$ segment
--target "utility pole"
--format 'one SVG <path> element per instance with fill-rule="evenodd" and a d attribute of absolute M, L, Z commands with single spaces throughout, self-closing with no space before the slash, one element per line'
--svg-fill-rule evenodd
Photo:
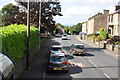
<path fill-rule="evenodd" d="M 41 22 L 41 2 L 42 4 L 41 0 L 40 0 L 39 9 L 39 32 L 40 34 L 40 30 Z"/>
<path fill-rule="evenodd" d="M 28 1 L 27 5 L 28 3 L 27 8 L 28 12 L 27 13 L 27 36 L 26 49 L 26 69 L 29 70 L 29 49 L 30 37 L 30 0 L 28 0 Z"/>

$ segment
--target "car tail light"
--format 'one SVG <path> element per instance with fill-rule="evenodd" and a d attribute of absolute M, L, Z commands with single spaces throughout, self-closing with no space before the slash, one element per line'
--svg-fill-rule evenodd
<path fill-rule="evenodd" d="M 54 64 L 51 62 L 49 62 L 49 64 Z"/>
<path fill-rule="evenodd" d="M 51 53 L 52 53 L 52 51 L 48 52 Z"/>
<path fill-rule="evenodd" d="M 61 51 L 61 53 L 66 53 L 63 51 Z"/>
<path fill-rule="evenodd" d="M 72 49 L 72 51 L 76 51 L 76 49 Z"/>
<path fill-rule="evenodd" d="M 68 62 L 64 62 L 61 64 L 70 64 Z"/>

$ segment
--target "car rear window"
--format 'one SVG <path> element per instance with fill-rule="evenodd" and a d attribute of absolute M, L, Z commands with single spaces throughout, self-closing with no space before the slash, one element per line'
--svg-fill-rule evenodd
<path fill-rule="evenodd" d="M 65 62 L 65 60 L 64 56 L 54 56 L 50 58 L 50 61 L 57 62 Z"/>
<path fill-rule="evenodd" d="M 85 47 L 81 45 L 77 45 L 76 44 L 75 49 L 85 49 Z"/>
<path fill-rule="evenodd" d="M 60 51 L 62 49 L 60 48 L 52 48 L 53 51 Z"/>

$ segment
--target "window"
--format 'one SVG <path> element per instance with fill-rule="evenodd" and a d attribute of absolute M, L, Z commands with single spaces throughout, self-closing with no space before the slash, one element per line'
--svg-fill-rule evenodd
<path fill-rule="evenodd" d="M 113 15 L 111 15 L 111 22 L 113 22 Z"/>

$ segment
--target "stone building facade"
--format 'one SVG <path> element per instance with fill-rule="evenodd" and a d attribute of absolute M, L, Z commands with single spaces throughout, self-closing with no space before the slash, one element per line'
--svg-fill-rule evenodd
<path fill-rule="evenodd" d="M 107 17 L 109 14 L 109 10 L 104 10 L 103 13 L 99 13 L 89 18 L 88 21 L 83 23 L 82 26 L 83 30 L 82 28 L 82 32 L 86 32 L 88 36 L 89 35 L 95 33 L 99 33 L 100 29 L 102 28 L 107 29 Z M 87 28 L 87 29 L 86 30 L 86 28 Z M 84 31 L 85 30 L 87 31 Z"/>
<path fill-rule="evenodd" d="M 107 29 L 110 35 L 111 33 L 112 36 L 119 35 L 120 37 L 120 1 L 117 6 L 116 4 L 116 8 L 114 13 L 109 14 L 108 18 L 107 19 L 107 24 L 108 22 L 107 26 L 108 25 Z"/>
<path fill-rule="evenodd" d="M 87 22 L 83 22 L 82 25 L 82 32 L 86 34 L 87 34 L 88 30 L 87 26 Z"/>

